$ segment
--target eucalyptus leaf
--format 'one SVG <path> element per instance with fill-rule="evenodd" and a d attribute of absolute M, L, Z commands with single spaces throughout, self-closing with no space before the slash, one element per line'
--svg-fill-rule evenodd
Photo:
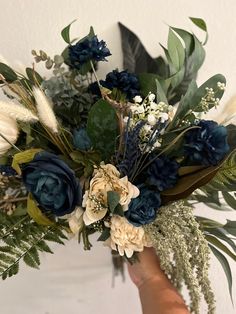
<path fill-rule="evenodd" d="M 165 102 L 163 103 L 168 104 L 168 102 L 164 91 L 159 81 L 158 80 L 158 79 L 155 80 L 156 84 L 156 100 L 157 104 L 159 102 Z"/>

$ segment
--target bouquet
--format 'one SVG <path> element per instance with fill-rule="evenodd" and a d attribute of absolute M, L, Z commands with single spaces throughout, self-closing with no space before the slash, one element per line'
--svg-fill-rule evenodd
<path fill-rule="evenodd" d="M 230 267 L 224 253 L 236 260 L 236 246 L 231 236 L 236 236 L 236 222 L 228 220 L 224 225 L 216 221 L 194 215 L 193 209 L 196 203 L 203 203 L 218 210 L 236 209 L 236 144 L 234 135 L 236 128 L 231 122 L 236 112 L 230 107 L 220 124 L 204 117 L 213 108 L 218 107 L 226 85 L 225 77 L 217 73 L 198 88 L 196 81 L 197 72 L 203 63 L 205 55 L 204 44 L 193 33 L 170 26 L 167 47 L 162 46 L 166 57 L 151 58 L 137 36 L 120 23 L 125 71 L 116 69 L 107 74 L 104 80 L 98 79 L 96 70 L 99 64 L 108 59 L 111 53 L 105 42 L 97 37 L 92 27 L 88 35 L 81 39 L 71 40 L 70 35 L 71 23 L 60 32 L 67 45 L 63 52 L 51 58 L 45 51 L 32 51 L 35 63 L 19 73 L 6 63 L 0 63 L 0 84 L 5 97 L 0 103 L 0 272 L 2 279 L 18 274 L 20 260 L 37 269 L 40 264 L 39 251 L 52 252 L 47 242 L 52 241 L 63 244 L 66 239 L 76 235 L 86 251 L 92 248 L 89 235 L 97 232 L 99 241 L 111 248 L 113 255 L 132 263 L 138 262 L 138 253 L 146 247 L 155 247 L 162 269 L 177 288 L 187 287 L 191 301 L 189 308 L 194 313 L 198 313 L 202 294 L 208 306 L 208 313 L 215 313 L 215 302 L 208 275 L 211 250 L 218 259 L 227 275 L 231 297 L 232 293 L 232 279 Z M 34 69 L 37 63 L 44 63 L 50 74 L 45 78 Z M 206 24 L 201 18 L 191 18 L 192 22 L 206 33 L 206 42 L 208 37 Z"/>

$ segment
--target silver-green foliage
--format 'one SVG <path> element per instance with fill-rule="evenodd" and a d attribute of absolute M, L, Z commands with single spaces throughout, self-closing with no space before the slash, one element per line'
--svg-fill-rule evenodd
<path fill-rule="evenodd" d="M 2 212 L 0 212 L 0 275 L 3 280 L 17 274 L 19 270 L 19 264 L 22 259 L 28 266 L 35 268 L 39 268 L 40 262 L 39 253 L 42 252 L 53 253 L 47 243 L 47 241 L 55 242 L 60 244 L 64 244 L 63 240 L 67 238 L 62 231 L 57 227 L 47 226 L 42 226 L 35 223 L 28 215 L 20 216 L 9 216 Z"/>

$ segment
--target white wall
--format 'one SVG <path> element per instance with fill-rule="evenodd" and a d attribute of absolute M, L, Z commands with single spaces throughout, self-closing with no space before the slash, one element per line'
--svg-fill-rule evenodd
<path fill-rule="evenodd" d="M 102 63 L 98 76 L 103 77 L 105 73 L 117 67 L 122 68 L 120 36 L 117 23 L 119 21 L 137 33 L 152 56 L 156 56 L 161 53 L 159 42 L 166 43 L 168 29 L 167 24 L 196 31 L 199 36 L 204 36 L 187 20 L 188 16 L 202 17 L 207 21 L 210 37 L 206 49 L 207 55 L 205 63 L 199 75 L 199 84 L 215 73 L 223 73 L 227 79 L 227 89 L 223 101 L 227 101 L 236 91 L 236 0 L 200 0 L 196 1 L 184 0 L 38 0 L 0 0 L 0 53 L 11 63 L 17 60 L 27 65 L 32 64 L 31 49 L 43 49 L 52 56 L 63 49 L 64 44 L 60 36 L 61 29 L 77 17 L 78 21 L 72 28 L 72 34 L 76 37 L 85 35 L 92 24 L 97 34 L 106 41 L 112 53 L 108 63 Z M 115 289 L 110 290 L 111 276 L 109 252 L 105 249 L 98 245 L 92 253 L 82 252 L 75 240 L 66 247 L 57 247 L 54 256 L 42 256 L 42 270 L 38 272 L 30 269 L 25 269 L 16 277 L 0 284 L 1 308 L 1 314 L 53 314 L 76 313 L 85 314 L 102 313 L 123 314 L 140 313 L 139 302 L 136 291 L 129 281 L 124 284 L 118 280 Z M 227 284 L 221 267 L 213 259 L 211 277 L 216 294 L 218 307 L 217 314 L 231 314 L 235 313 L 228 296 Z M 224 222 L 227 217 L 236 221 L 236 212 L 229 213 L 210 210 L 198 208 L 198 214 L 206 215 Z M 233 272 L 234 282 L 236 279 L 236 264 L 231 263 Z M 234 284 L 234 295 L 236 295 L 236 284 Z M 201 313 L 206 313 L 202 307 Z"/>

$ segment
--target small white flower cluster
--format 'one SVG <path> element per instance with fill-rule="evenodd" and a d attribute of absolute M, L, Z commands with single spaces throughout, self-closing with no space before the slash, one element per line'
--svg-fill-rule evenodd
<path fill-rule="evenodd" d="M 130 110 L 132 114 L 131 118 L 125 117 L 124 120 L 125 124 L 129 119 L 129 125 L 132 129 L 138 122 L 142 120 L 146 122 L 142 129 L 140 133 L 142 143 L 146 143 L 149 138 L 153 132 L 153 128 L 158 123 L 164 123 L 171 119 L 173 115 L 173 107 L 163 102 L 156 103 L 155 100 L 156 96 L 151 93 L 144 99 L 137 95 L 134 99 L 134 104 L 130 105 Z M 153 147 L 159 147 L 161 143 L 157 140 L 153 145 Z"/>
<path fill-rule="evenodd" d="M 205 90 L 206 90 L 206 94 L 203 98 L 202 96 L 201 102 L 200 104 L 204 111 L 204 113 L 207 113 L 209 111 L 210 107 L 210 105 L 214 105 L 216 108 L 219 104 L 219 98 L 216 98 L 215 95 L 218 89 L 219 90 L 225 90 L 225 83 L 217 82 L 217 89 L 215 92 L 213 88 L 206 87 Z"/>

